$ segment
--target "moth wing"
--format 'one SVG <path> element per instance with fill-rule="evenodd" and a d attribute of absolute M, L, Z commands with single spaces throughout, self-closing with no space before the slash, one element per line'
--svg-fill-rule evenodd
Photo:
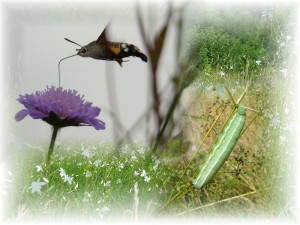
<path fill-rule="evenodd" d="M 105 28 L 100 35 L 97 40 L 96 43 L 102 46 L 105 46 L 107 50 L 111 52 L 113 54 L 117 56 L 120 52 L 120 48 L 115 46 L 107 40 L 107 31 L 110 23 L 108 23 Z M 120 63 L 119 63 L 120 65 L 122 64 Z"/>
<path fill-rule="evenodd" d="M 102 32 L 98 38 L 96 42 L 98 44 L 102 44 L 100 45 L 107 44 L 108 43 L 106 35 L 106 30 L 108 26 L 109 25 L 107 25 Z"/>

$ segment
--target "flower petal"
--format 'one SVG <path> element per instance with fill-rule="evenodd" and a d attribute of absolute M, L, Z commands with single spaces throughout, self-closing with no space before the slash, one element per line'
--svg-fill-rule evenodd
<path fill-rule="evenodd" d="M 83 97 L 78 94 L 76 90 L 64 90 L 60 87 L 61 88 L 50 87 L 43 91 L 38 91 L 32 94 L 20 95 L 18 101 L 26 107 L 15 115 L 18 122 L 28 115 L 29 115 L 34 119 L 41 119 L 53 126 L 60 127 L 73 126 L 88 125 L 93 126 L 96 130 L 101 130 L 105 129 L 105 123 L 102 121 L 96 118 L 100 113 L 101 109 L 97 107 L 92 106 L 92 102 L 86 102 Z"/>
<path fill-rule="evenodd" d="M 97 130 L 104 130 L 105 128 L 105 123 L 103 121 L 96 119 L 92 120 L 88 123 L 95 128 Z"/>
<path fill-rule="evenodd" d="M 25 118 L 29 113 L 29 110 L 25 109 L 23 109 L 19 111 L 15 116 L 15 120 L 18 122 Z"/>

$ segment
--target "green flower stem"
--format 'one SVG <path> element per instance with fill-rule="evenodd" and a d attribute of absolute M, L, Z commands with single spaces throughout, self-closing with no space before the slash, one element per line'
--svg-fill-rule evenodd
<path fill-rule="evenodd" d="M 60 127 L 54 126 L 53 127 L 53 131 L 51 140 L 48 152 L 47 161 L 48 166 L 50 162 L 50 158 L 53 151 L 55 142 L 59 128 Z"/>

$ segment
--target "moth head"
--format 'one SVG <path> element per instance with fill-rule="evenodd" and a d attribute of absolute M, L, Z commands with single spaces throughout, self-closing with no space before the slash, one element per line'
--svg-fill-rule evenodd
<path fill-rule="evenodd" d="M 88 57 L 89 56 L 88 52 L 89 52 L 86 46 L 82 47 L 81 49 L 77 49 L 75 50 L 79 52 L 76 54 L 82 57 Z"/>
<path fill-rule="evenodd" d="M 77 55 L 84 57 L 88 57 L 89 56 L 88 53 L 89 52 L 88 49 L 89 49 L 87 44 L 87 46 L 83 46 L 77 43 L 66 38 L 65 39 L 65 40 L 72 43 L 77 45 L 81 47 L 80 49 L 76 49 L 77 53 L 78 51 Z"/>

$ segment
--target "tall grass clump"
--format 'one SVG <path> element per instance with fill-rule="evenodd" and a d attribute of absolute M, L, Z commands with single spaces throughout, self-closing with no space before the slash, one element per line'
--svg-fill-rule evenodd
<path fill-rule="evenodd" d="M 207 75 L 215 71 L 221 74 L 227 74 L 231 76 L 241 77 L 245 78 L 250 75 L 253 80 L 260 76 L 264 68 L 281 66 L 285 63 L 285 58 L 284 54 L 288 51 L 286 44 L 290 41 L 291 36 L 287 35 L 293 31 L 294 24 L 292 7 L 274 8 L 249 9 L 243 8 L 228 8 L 224 7 L 223 9 L 212 8 L 201 10 L 199 21 L 191 32 L 191 37 L 192 43 L 190 47 L 190 57 L 194 63 L 200 69 Z"/>

